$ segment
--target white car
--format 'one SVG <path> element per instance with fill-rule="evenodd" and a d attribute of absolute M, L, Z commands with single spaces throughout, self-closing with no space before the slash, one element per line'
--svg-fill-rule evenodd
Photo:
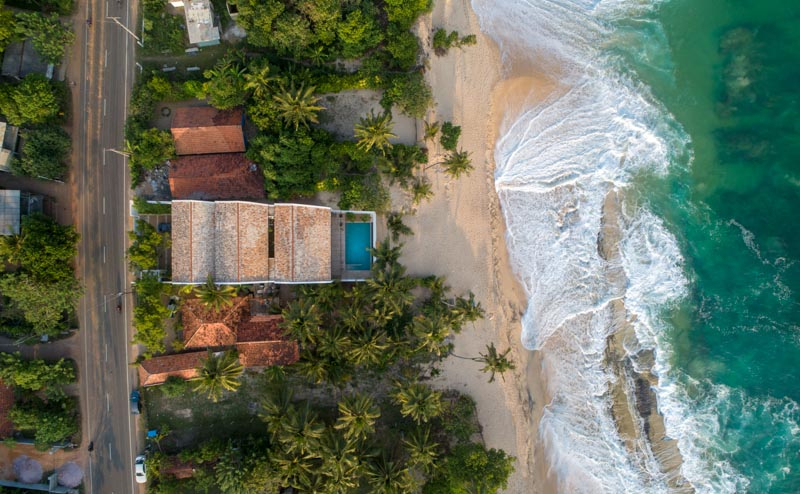
<path fill-rule="evenodd" d="M 135 458 L 135 464 L 134 462 L 135 470 L 135 478 L 136 482 L 142 484 L 146 483 L 147 479 L 146 470 L 145 459 L 145 455 L 140 455 Z"/>

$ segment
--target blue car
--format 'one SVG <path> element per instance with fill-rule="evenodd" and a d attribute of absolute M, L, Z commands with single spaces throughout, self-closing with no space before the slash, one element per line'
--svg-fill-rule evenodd
<path fill-rule="evenodd" d="M 140 395 L 137 389 L 131 392 L 130 399 L 131 413 L 135 415 L 140 414 Z"/>

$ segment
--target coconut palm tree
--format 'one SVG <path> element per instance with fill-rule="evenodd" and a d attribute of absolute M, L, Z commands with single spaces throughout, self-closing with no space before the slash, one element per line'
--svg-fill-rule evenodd
<path fill-rule="evenodd" d="M 414 205 L 418 205 L 424 200 L 430 200 L 434 195 L 431 182 L 425 177 L 415 177 L 411 185 L 412 202 Z"/>
<path fill-rule="evenodd" d="M 411 326 L 412 333 L 419 341 L 419 345 L 416 349 L 427 351 L 438 356 L 448 353 L 450 349 L 450 345 L 446 344 L 445 342 L 450 333 L 451 326 L 439 315 L 430 315 L 432 316 L 419 315 L 415 316 Z"/>
<path fill-rule="evenodd" d="M 359 486 L 359 475 L 361 467 L 356 446 L 356 442 L 331 429 L 327 429 L 321 443 L 322 471 L 324 475 L 328 489 L 324 491 L 333 494 L 344 494 L 352 492 Z"/>
<path fill-rule="evenodd" d="M 436 460 L 439 454 L 438 449 L 439 445 L 432 440 L 430 436 L 430 427 L 417 427 L 415 431 L 404 440 L 404 446 L 409 456 L 409 464 L 420 468 L 426 473 L 430 474 L 432 470 L 436 467 Z"/>
<path fill-rule="evenodd" d="M 418 424 L 422 422 L 428 422 L 442 413 L 444 409 L 441 397 L 441 393 L 435 391 L 427 385 L 416 382 L 407 383 L 399 382 L 395 384 L 392 398 L 401 408 L 401 414 L 405 416 L 410 417 Z"/>
<path fill-rule="evenodd" d="M 468 152 L 461 150 L 449 153 L 445 158 L 444 161 L 440 163 L 446 173 L 453 178 L 457 179 L 463 174 L 467 174 L 474 169 Z"/>
<path fill-rule="evenodd" d="M 374 111 L 370 109 L 370 113 L 364 117 L 361 117 L 359 123 L 355 125 L 354 134 L 358 141 L 357 146 L 361 149 L 367 152 L 374 148 L 378 150 L 383 154 L 393 146 L 388 140 L 397 137 L 392 131 L 393 125 L 391 114 L 387 112 L 381 115 L 375 115 Z"/>
<path fill-rule="evenodd" d="M 316 455 L 287 450 L 282 448 L 276 448 L 272 452 L 273 462 L 277 475 L 280 479 L 282 485 L 299 489 L 310 484 L 318 471 L 320 463 Z"/>
<path fill-rule="evenodd" d="M 402 245 L 399 245 L 392 247 L 387 237 L 387 239 L 380 243 L 374 248 L 370 248 L 370 254 L 375 258 L 374 269 L 382 271 L 396 264 L 401 256 Z"/>
<path fill-rule="evenodd" d="M 314 454 L 318 451 L 320 440 L 325 429 L 325 425 L 319 422 L 316 415 L 311 410 L 307 401 L 306 405 L 300 409 L 295 408 L 294 412 L 283 417 L 280 424 L 280 428 L 278 432 L 278 439 L 288 453 L 298 453 L 306 455 L 310 454 Z"/>
<path fill-rule="evenodd" d="M 268 62 L 265 61 L 252 65 L 248 68 L 248 72 L 244 76 L 245 83 L 243 88 L 250 92 L 254 98 L 261 99 L 267 98 L 272 93 L 272 84 L 280 79 L 271 73 L 271 68 Z"/>
<path fill-rule="evenodd" d="M 317 113 L 325 108 L 316 104 L 320 99 L 314 95 L 315 86 L 304 87 L 302 83 L 298 89 L 292 84 L 288 90 L 282 87 L 280 93 L 273 96 L 273 100 L 276 102 L 279 115 L 287 125 L 293 126 L 296 132 L 300 125 L 309 128 L 308 122 L 318 123 Z"/>
<path fill-rule="evenodd" d="M 424 124 L 424 140 L 426 141 L 434 139 L 439 132 L 441 128 L 441 124 L 439 121 L 435 121 L 431 122 L 425 121 Z"/>
<path fill-rule="evenodd" d="M 322 317 L 316 305 L 307 298 L 299 298 L 289 303 L 282 313 L 284 319 L 283 328 L 287 336 L 297 340 L 303 346 L 308 346 L 316 344 L 321 333 L 320 327 L 322 323 Z"/>
<path fill-rule="evenodd" d="M 400 462 L 389 458 L 384 454 L 382 454 L 366 464 L 365 477 L 372 488 L 371 492 L 375 494 L 404 494 L 412 492 L 414 488 L 414 481 L 407 467 Z"/>
<path fill-rule="evenodd" d="M 369 367 L 380 364 L 389 346 L 386 342 L 387 339 L 385 331 L 370 329 L 354 341 L 355 343 L 348 353 L 348 359 L 357 365 L 361 365 Z"/>
<path fill-rule="evenodd" d="M 343 327 L 339 326 L 334 327 L 322 332 L 316 350 L 321 355 L 334 359 L 341 359 L 349 351 L 352 346 L 352 342 L 345 332 Z"/>
<path fill-rule="evenodd" d="M 475 360 L 485 364 L 483 368 L 479 369 L 483 372 L 491 373 L 489 381 L 490 383 L 494 381 L 496 372 L 502 375 L 507 371 L 512 370 L 516 368 L 515 363 L 509 360 L 507 356 L 511 349 L 510 348 L 501 354 L 498 353 L 493 343 L 487 346 L 487 354 L 480 353 L 480 358 Z"/>
<path fill-rule="evenodd" d="M 213 402 L 217 402 L 221 396 L 224 390 L 232 391 L 236 391 L 242 383 L 239 380 L 243 372 L 244 368 L 239 362 L 237 353 L 229 350 L 219 354 L 214 354 L 209 350 L 207 358 L 201 360 L 199 367 L 197 368 L 198 376 L 189 379 L 196 383 L 194 390 L 199 391 L 206 392 L 208 396 Z"/>
<path fill-rule="evenodd" d="M 382 312 L 386 315 L 397 315 L 402 314 L 404 310 L 410 306 L 414 299 L 411 289 L 414 287 L 415 282 L 405 276 L 405 269 L 400 263 L 395 263 L 383 270 L 374 269 L 372 277 L 367 280 L 366 284 L 372 291 L 372 300 L 378 310 Z"/>
<path fill-rule="evenodd" d="M 335 425 L 335 429 L 343 431 L 345 439 L 361 440 L 365 439 L 375 432 L 375 421 L 380 417 L 380 411 L 373 401 L 370 397 L 362 394 L 358 394 L 347 397 L 338 403 L 339 417 Z"/>
<path fill-rule="evenodd" d="M 258 415 L 267 425 L 267 427 L 271 434 L 276 435 L 280 429 L 283 417 L 294 412 L 294 407 L 292 404 L 292 393 L 288 387 L 282 386 L 275 394 L 268 394 L 261 400 L 262 412 Z"/>
<path fill-rule="evenodd" d="M 233 286 L 219 285 L 215 284 L 213 277 L 209 274 L 205 283 L 196 287 L 194 292 L 205 306 L 219 312 L 224 307 L 232 305 L 234 296 L 236 295 L 236 290 Z"/>
<path fill-rule="evenodd" d="M 393 212 L 388 214 L 386 219 L 387 227 L 391 234 L 392 241 L 397 242 L 401 235 L 406 236 L 411 235 L 413 232 L 403 221 L 401 213 Z"/>

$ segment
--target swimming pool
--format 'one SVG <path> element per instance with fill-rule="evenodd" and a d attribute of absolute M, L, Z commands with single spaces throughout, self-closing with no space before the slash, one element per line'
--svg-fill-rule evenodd
<path fill-rule="evenodd" d="M 346 270 L 353 271 L 369 270 L 371 267 L 371 256 L 368 249 L 372 246 L 372 223 L 345 223 L 345 260 Z"/>

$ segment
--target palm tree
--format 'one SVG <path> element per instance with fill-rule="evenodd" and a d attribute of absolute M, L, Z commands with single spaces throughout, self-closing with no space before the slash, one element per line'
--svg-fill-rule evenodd
<path fill-rule="evenodd" d="M 434 139 L 439 132 L 442 124 L 438 121 L 431 122 L 425 121 L 424 124 L 424 140 L 426 141 Z"/>
<path fill-rule="evenodd" d="M 381 115 L 375 115 L 372 109 L 368 115 L 361 118 L 358 124 L 355 125 L 354 134 L 358 141 L 357 146 L 367 152 L 374 148 L 379 150 L 383 154 L 393 146 L 388 140 L 397 137 L 392 131 L 393 125 L 391 114 L 387 112 Z"/>
<path fill-rule="evenodd" d="M 487 354 L 480 353 L 480 358 L 476 359 L 476 361 L 482 362 L 486 365 L 480 369 L 483 372 L 490 372 L 491 374 L 489 381 L 490 383 L 494 381 L 496 373 L 503 375 L 506 371 L 516 369 L 515 363 L 509 360 L 506 356 L 510 352 L 510 348 L 501 354 L 498 354 L 493 342 L 491 344 L 487 346 Z"/>
<path fill-rule="evenodd" d="M 316 384 L 320 384 L 331 380 L 330 372 L 329 361 L 318 356 L 310 352 L 304 351 L 299 362 L 296 364 L 297 372 L 307 380 Z"/>
<path fill-rule="evenodd" d="M 375 494 L 405 494 L 413 491 L 414 487 L 414 481 L 408 469 L 401 463 L 388 458 L 384 453 L 368 462 L 365 474 L 368 482 L 372 488 L 371 492 Z"/>
<path fill-rule="evenodd" d="M 434 195 L 431 182 L 425 177 L 415 177 L 411 185 L 412 202 L 415 206 L 419 204 L 424 200 L 429 200 Z"/>
<path fill-rule="evenodd" d="M 277 108 L 279 115 L 287 125 L 293 126 L 296 132 L 301 124 L 308 129 L 309 127 L 308 123 L 318 123 L 317 113 L 325 108 L 315 104 L 320 100 L 314 94 L 315 86 L 310 86 L 305 88 L 303 83 L 296 90 L 293 83 L 288 91 L 281 87 L 281 93 L 273 96 L 273 100 L 277 103 Z"/>
<path fill-rule="evenodd" d="M 441 164 L 447 174 L 453 178 L 457 179 L 463 174 L 468 173 L 474 169 L 468 152 L 461 150 L 449 153 Z"/>
<path fill-rule="evenodd" d="M 344 356 L 352 346 L 352 342 L 341 326 L 336 326 L 326 331 L 323 331 L 316 349 L 322 355 L 334 359 L 338 359 Z"/>
<path fill-rule="evenodd" d="M 424 350 L 439 356 L 448 353 L 450 349 L 450 345 L 445 344 L 445 341 L 450 334 L 450 326 L 444 322 L 442 316 L 435 316 L 431 317 L 422 315 L 417 315 L 414 319 L 411 328 L 414 335 L 420 342 L 417 350 Z"/>
<path fill-rule="evenodd" d="M 212 401 L 216 403 L 221 396 L 224 390 L 232 391 L 236 391 L 242 383 L 239 380 L 243 372 L 244 368 L 238 361 L 238 355 L 233 351 L 229 350 L 217 355 L 213 354 L 209 350 L 207 358 L 201 360 L 200 365 L 197 369 L 198 375 L 189 380 L 196 382 L 195 391 L 204 391 Z"/>
<path fill-rule="evenodd" d="M 370 248 L 370 253 L 375 259 L 374 267 L 376 270 L 383 271 L 397 264 L 402 253 L 402 245 L 392 247 L 388 239 L 387 239 L 379 243 L 376 248 Z"/>
<path fill-rule="evenodd" d="M 322 439 L 322 468 L 328 488 L 327 492 L 334 494 L 343 494 L 352 492 L 357 488 L 359 483 L 358 479 L 361 466 L 359 460 L 355 441 L 346 438 L 341 434 L 331 429 L 326 429 L 326 433 Z"/>
<path fill-rule="evenodd" d="M 335 429 L 344 431 L 344 437 L 348 439 L 359 440 L 365 439 L 375 431 L 375 422 L 380 416 L 380 411 L 369 396 L 359 394 L 347 397 L 342 401 L 338 403 L 339 417 L 335 425 Z"/>
<path fill-rule="evenodd" d="M 311 411 L 309 403 L 307 401 L 305 406 L 301 409 L 295 409 L 294 413 L 284 416 L 280 424 L 280 428 L 278 432 L 278 439 L 288 453 L 313 454 L 318 451 L 320 440 L 325 429 L 325 426 L 317 420 L 317 416 Z"/>
<path fill-rule="evenodd" d="M 320 328 L 322 321 L 322 317 L 316 305 L 308 299 L 303 297 L 289 303 L 282 313 L 284 319 L 283 328 L 287 336 L 296 340 L 303 346 L 307 346 L 316 344 L 321 333 Z"/>
<path fill-rule="evenodd" d="M 294 407 L 292 404 L 292 393 L 286 386 L 282 386 L 275 394 L 268 394 L 262 400 L 261 404 L 263 412 L 259 416 L 267 425 L 267 427 L 271 434 L 276 435 L 280 429 L 282 420 L 284 416 L 294 413 Z"/>
<path fill-rule="evenodd" d="M 441 400 L 441 393 L 435 391 L 427 385 L 415 382 L 408 383 L 396 382 L 392 398 L 401 408 L 401 414 L 405 416 L 410 417 L 418 424 L 422 422 L 426 423 L 432 419 L 440 415 L 443 411 L 443 404 Z"/>
<path fill-rule="evenodd" d="M 355 345 L 351 348 L 348 354 L 348 358 L 357 365 L 361 365 L 369 367 L 379 365 L 389 346 L 386 342 L 386 333 L 380 330 L 370 329 L 355 341 Z"/>
<path fill-rule="evenodd" d="M 261 63 L 252 65 L 248 68 L 248 72 L 244 76 L 245 83 L 243 88 L 250 92 L 254 98 L 263 99 L 270 95 L 272 83 L 280 78 L 270 74 L 271 68 L 268 62 L 264 61 Z"/>
<path fill-rule="evenodd" d="M 442 299 L 451 288 L 446 283 L 446 279 L 442 277 L 438 277 L 434 275 L 430 275 L 420 280 L 420 286 L 431 290 L 431 299 Z"/>
<path fill-rule="evenodd" d="M 272 452 L 274 465 L 278 476 L 281 480 L 282 485 L 299 489 L 311 483 L 319 468 L 319 462 L 317 456 L 313 454 L 302 453 L 298 451 L 290 451 L 280 448 L 275 448 Z"/>
<path fill-rule="evenodd" d="M 393 212 L 388 214 L 386 219 L 387 227 L 391 234 L 392 241 L 397 242 L 401 235 L 409 236 L 414 232 L 408 226 L 404 224 L 401 213 Z"/>
<path fill-rule="evenodd" d="M 408 438 L 404 440 L 404 446 L 409 455 L 409 463 L 414 466 L 419 466 L 424 472 L 429 474 L 436 466 L 436 460 L 438 456 L 438 449 L 439 445 L 430 439 L 430 427 L 418 427 Z"/>
<path fill-rule="evenodd" d="M 410 292 L 414 285 L 414 281 L 405 276 L 405 268 L 398 263 L 394 263 L 388 269 L 380 270 L 374 269 L 372 277 L 367 280 L 366 284 L 372 291 L 372 300 L 379 310 L 388 315 L 400 315 L 414 301 L 414 295 Z"/>
<path fill-rule="evenodd" d="M 236 289 L 232 286 L 220 285 L 215 284 L 213 277 L 209 274 L 205 283 L 196 287 L 195 292 L 198 297 L 206 307 L 210 308 L 218 312 L 224 307 L 232 305 L 234 297 L 236 293 Z"/>

